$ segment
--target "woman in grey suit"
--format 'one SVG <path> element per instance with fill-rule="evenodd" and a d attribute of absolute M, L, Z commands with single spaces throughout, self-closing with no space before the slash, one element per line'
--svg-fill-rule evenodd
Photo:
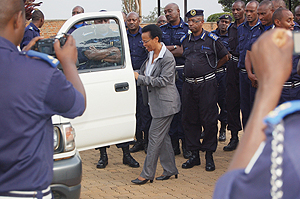
<path fill-rule="evenodd" d="M 144 184 L 149 180 L 153 183 L 157 165 L 158 157 L 160 157 L 160 162 L 164 170 L 162 175 L 156 178 L 156 180 L 167 180 L 173 175 L 177 178 L 178 171 L 175 164 L 175 158 L 169 134 L 168 134 L 174 114 L 180 111 L 180 99 L 179 94 L 175 85 L 175 69 L 176 65 L 175 60 L 172 54 L 161 41 L 162 33 L 159 27 L 153 24 L 144 27 L 142 30 L 142 40 L 146 48 L 149 52 L 148 57 L 141 67 L 139 72 L 134 72 L 135 77 L 138 85 L 140 85 L 142 90 L 144 103 L 148 103 L 152 117 L 153 117 L 149 131 L 149 141 L 147 154 L 142 172 L 138 178 L 131 181 L 136 184 Z"/>

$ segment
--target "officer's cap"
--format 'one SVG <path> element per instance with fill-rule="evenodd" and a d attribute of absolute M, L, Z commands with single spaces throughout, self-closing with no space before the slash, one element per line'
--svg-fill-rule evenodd
<path fill-rule="evenodd" d="M 231 21 L 232 21 L 232 17 L 230 15 L 226 14 L 223 15 L 219 17 L 220 21 L 222 19 L 227 19 Z"/>
<path fill-rule="evenodd" d="M 204 10 L 193 10 L 195 9 L 191 10 L 184 15 L 188 18 L 190 18 L 198 16 L 203 16 L 203 14 Z"/>

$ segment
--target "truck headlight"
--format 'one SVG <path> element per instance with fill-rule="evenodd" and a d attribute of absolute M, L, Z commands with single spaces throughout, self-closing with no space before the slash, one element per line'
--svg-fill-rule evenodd
<path fill-rule="evenodd" d="M 53 129 L 54 135 L 54 151 L 55 151 L 59 148 L 60 142 L 60 131 L 58 127 L 56 126 L 55 125 Z"/>
<path fill-rule="evenodd" d="M 64 126 L 65 134 L 64 133 L 65 137 L 65 151 L 71 151 L 75 149 L 75 132 L 74 128 L 70 125 L 71 126 Z"/>

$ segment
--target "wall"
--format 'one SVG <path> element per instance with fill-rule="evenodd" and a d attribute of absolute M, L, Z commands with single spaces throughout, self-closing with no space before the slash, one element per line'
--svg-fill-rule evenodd
<path fill-rule="evenodd" d="M 59 30 L 66 20 L 45 20 L 45 22 L 42 28 L 41 29 L 41 36 L 42 36 L 46 38 L 50 38 L 51 36 L 55 36 Z M 217 26 L 215 22 L 206 22 L 203 24 L 203 28 L 208 31 L 212 31 L 212 30 L 216 29 Z M 147 24 L 141 24 L 142 27 L 146 25 Z"/>

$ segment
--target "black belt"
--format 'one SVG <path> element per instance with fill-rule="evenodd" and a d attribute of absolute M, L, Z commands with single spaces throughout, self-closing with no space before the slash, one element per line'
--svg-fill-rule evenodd
<path fill-rule="evenodd" d="M 285 82 L 283 86 L 285 88 L 296 88 L 300 86 L 300 81 L 295 81 L 293 82 Z"/>
<path fill-rule="evenodd" d="M 226 72 L 227 68 L 225 68 L 221 67 L 221 68 L 216 69 L 215 73 L 221 73 Z"/>
<path fill-rule="evenodd" d="M 195 84 L 204 83 L 202 82 L 210 80 L 215 79 L 215 73 L 213 72 L 214 73 L 210 73 L 204 76 L 199 77 L 195 78 L 190 78 L 186 77 L 185 80 L 185 81 L 189 83 Z"/>

